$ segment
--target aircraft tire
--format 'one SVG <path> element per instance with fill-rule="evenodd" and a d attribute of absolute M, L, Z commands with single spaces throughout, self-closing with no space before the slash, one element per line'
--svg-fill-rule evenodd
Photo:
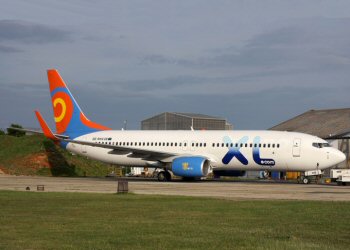
<path fill-rule="evenodd" d="M 302 179 L 303 184 L 309 184 L 309 179 L 305 177 Z"/>
<path fill-rule="evenodd" d="M 157 179 L 158 177 L 158 181 L 163 182 L 167 181 L 166 172 L 164 171 L 160 171 L 158 174 Z"/>

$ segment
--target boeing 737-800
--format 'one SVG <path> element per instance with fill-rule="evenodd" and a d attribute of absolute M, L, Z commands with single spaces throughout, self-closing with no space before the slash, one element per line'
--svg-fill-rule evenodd
<path fill-rule="evenodd" d="M 76 154 L 81 155 L 107 163 L 125 166 L 143 167 L 148 166 L 162 169 L 157 176 L 160 181 L 171 180 L 171 171 L 174 175 L 186 178 L 206 177 L 212 170 L 261 170 L 294 171 L 322 170 L 340 163 L 345 160 L 345 155 L 337 149 L 333 148 L 323 139 L 307 134 L 291 132 L 273 131 L 138 131 L 114 130 L 91 121 L 86 117 L 56 69 L 52 69 L 47 72 L 57 133 L 52 132 L 38 111 L 35 112 L 45 136 L 57 142 L 64 148 Z"/>

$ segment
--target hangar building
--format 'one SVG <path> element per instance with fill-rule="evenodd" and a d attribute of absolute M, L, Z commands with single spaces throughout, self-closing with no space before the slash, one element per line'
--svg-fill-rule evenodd
<path fill-rule="evenodd" d="M 226 119 L 222 118 L 216 117 L 200 114 L 189 113 L 167 112 L 162 113 L 146 119 L 141 122 L 141 130 L 191 130 L 191 126 L 195 130 L 233 130 L 233 125 L 228 123 Z"/>
<path fill-rule="evenodd" d="M 343 163 L 336 167 L 341 168 L 350 168 L 350 148 L 349 139 L 335 139 L 338 137 L 350 137 L 350 108 L 345 108 L 343 109 L 312 110 L 311 110 L 275 126 L 269 129 L 271 130 L 288 131 L 301 132 L 314 135 L 327 140 L 333 147 L 337 148 L 346 154 L 347 160 Z"/>

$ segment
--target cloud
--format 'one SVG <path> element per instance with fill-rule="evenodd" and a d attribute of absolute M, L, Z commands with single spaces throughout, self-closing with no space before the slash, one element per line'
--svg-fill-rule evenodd
<path fill-rule="evenodd" d="M 145 65 L 154 64 L 169 64 L 173 65 L 190 66 L 194 64 L 192 61 L 184 59 L 180 59 L 163 55 L 155 54 L 151 55 L 148 55 L 142 58 L 140 64 L 147 64 Z"/>
<path fill-rule="evenodd" d="M 246 41 L 244 45 L 240 47 L 233 45 L 226 48 L 216 48 L 208 50 L 209 55 L 191 59 L 191 60 L 162 55 L 149 55 L 144 57 L 141 61 L 142 63 L 157 64 L 169 64 L 198 69 L 221 68 L 229 68 L 255 70 L 270 68 L 274 67 L 275 71 L 288 69 L 294 73 L 297 68 L 304 71 L 308 69 L 311 71 L 316 71 L 321 69 L 330 70 L 336 66 L 350 66 L 350 31 L 348 28 L 350 25 L 350 18 L 311 18 L 287 23 L 256 35 Z"/>
<path fill-rule="evenodd" d="M 8 46 L 2 45 L 0 43 L 0 53 L 15 53 L 22 52 L 22 50 L 18 49 Z"/>
<path fill-rule="evenodd" d="M 18 20 L 0 20 L 0 42 L 14 42 L 36 44 L 42 44 L 58 42 L 69 41 L 71 40 L 71 33 L 67 31 L 63 30 L 57 28 L 35 23 Z"/>

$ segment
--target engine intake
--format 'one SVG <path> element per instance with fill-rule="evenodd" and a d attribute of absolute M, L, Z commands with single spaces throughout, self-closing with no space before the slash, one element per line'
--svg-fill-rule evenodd
<path fill-rule="evenodd" d="M 183 177 L 204 177 L 208 175 L 210 168 L 210 162 L 206 158 L 194 156 L 192 157 L 180 157 L 173 160 L 172 167 L 172 171 L 175 175 Z"/>

